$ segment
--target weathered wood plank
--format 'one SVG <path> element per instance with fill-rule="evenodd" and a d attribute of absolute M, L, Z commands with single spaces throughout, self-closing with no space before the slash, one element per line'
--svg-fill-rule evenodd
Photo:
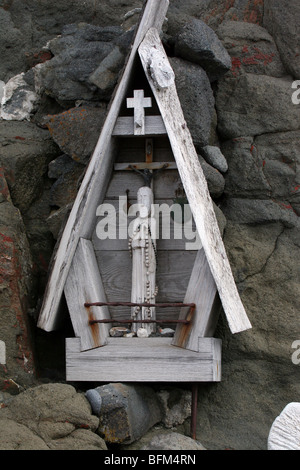
<path fill-rule="evenodd" d="M 106 198 L 109 199 L 117 198 L 121 195 L 126 195 L 129 189 L 129 198 L 136 199 L 137 192 L 144 180 L 138 175 L 133 172 L 130 176 L 127 172 L 119 171 L 114 173 L 109 183 L 106 194 Z M 153 181 L 153 186 L 155 200 L 162 199 L 172 199 L 176 197 L 176 191 L 180 190 L 183 186 L 178 171 L 166 169 L 157 175 Z"/>
<path fill-rule="evenodd" d="M 186 294 L 184 299 L 184 303 L 195 303 L 196 307 L 191 325 L 186 325 L 178 324 L 175 333 L 172 343 L 174 345 L 186 348 L 191 350 L 198 351 L 199 337 L 212 337 L 215 329 L 220 308 L 220 302 L 218 302 L 218 295 L 216 285 L 208 264 L 204 250 L 200 249 L 196 258 Z M 186 318 L 186 309 L 182 309 L 179 319 Z"/>
<path fill-rule="evenodd" d="M 134 108 L 134 135 L 145 135 L 145 113 L 144 108 L 149 108 L 152 106 L 152 102 L 151 97 L 144 97 L 144 90 L 134 90 L 134 98 L 127 98 L 127 108 Z"/>
<path fill-rule="evenodd" d="M 221 340 L 213 338 L 202 338 L 199 344 L 199 353 L 174 347 L 170 345 L 170 338 L 109 338 L 108 343 L 104 348 L 99 348 L 84 352 L 80 352 L 78 338 L 67 338 L 66 343 L 66 375 L 68 381 L 129 382 L 215 382 L 221 381 Z"/>
<path fill-rule="evenodd" d="M 147 33 L 138 50 L 143 67 L 165 124 L 180 176 L 195 220 L 196 226 L 202 242 L 211 271 L 215 280 L 231 332 L 236 333 L 251 328 L 250 322 L 240 299 L 220 233 L 208 188 L 193 142 L 184 117 L 174 82 L 160 87 L 157 77 L 161 77 L 164 71 L 169 75 L 170 65 L 156 29 L 152 27 Z"/>
<path fill-rule="evenodd" d="M 57 327 L 58 319 L 58 312 L 68 272 L 80 237 L 89 238 L 94 225 L 95 210 L 99 202 L 104 196 L 106 188 L 112 170 L 114 145 L 111 136 L 123 101 L 126 95 L 138 47 L 149 28 L 155 27 L 160 31 L 169 5 L 169 0 L 148 0 L 144 9 L 129 56 L 112 101 L 98 141 L 71 211 L 70 215 L 59 243 L 58 248 L 53 259 L 50 274 L 46 288 L 37 326 L 47 331 L 52 331 Z"/>
<path fill-rule="evenodd" d="M 156 302 L 183 302 L 195 259 L 197 253 L 192 251 L 188 252 L 180 251 L 159 252 L 158 260 L 157 281 L 159 289 Z M 96 251 L 96 255 L 108 303 L 109 302 L 130 302 L 131 294 L 131 276 L 127 274 L 131 272 L 131 260 L 128 251 Z M 119 319 L 130 319 L 130 308 L 122 307 L 110 307 L 111 317 Z M 170 318 L 177 319 L 181 309 L 161 309 L 157 308 L 157 315 L 158 319 Z"/>
<path fill-rule="evenodd" d="M 98 307 L 93 306 L 88 308 L 83 305 L 89 302 L 96 298 L 101 302 L 106 302 L 106 298 L 93 247 L 91 241 L 80 238 L 70 269 L 68 277 L 66 281 L 64 291 L 75 335 L 80 338 L 81 348 L 82 351 L 105 345 L 111 324 L 95 324 L 91 326 L 88 321 L 92 320 L 110 319 L 108 308 L 104 306 Z"/>
<path fill-rule="evenodd" d="M 144 121 L 144 127 L 142 135 L 146 136 L 165 135 L 166 131 L 165 126 L 161 117 L 162 116 L 150 116 L 146 115 Z M 122 116 L 117 119 L 112 135 L 115 136 L 129 136 L 136 135 L 135 133 L 134 118 L 130 116 Z"/>

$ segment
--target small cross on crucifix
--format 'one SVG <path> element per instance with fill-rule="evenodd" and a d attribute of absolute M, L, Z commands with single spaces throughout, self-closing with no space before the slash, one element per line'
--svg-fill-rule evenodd
<path fill-rule="evenodd" d="M 127 108 L 134 108 L 134 135 L 145 135 L 145 113 L 144 108 L 148 108 L 152 106 L 152 101 L 150 97 L 144 98 L 144 90 L 134 90 L 134 98 L 127 98 Z"/>

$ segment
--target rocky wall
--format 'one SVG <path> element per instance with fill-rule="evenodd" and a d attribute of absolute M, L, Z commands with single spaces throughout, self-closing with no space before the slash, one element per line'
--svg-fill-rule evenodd
<path fill-rule="evenodd" d="M 232 336 L 222 316 L 215 335 L 223 340 L 223 378 L 221 384 L 200 385 L 197 437 L 208 449 L 265 449 L 269 430 L 273 421 L 288 402 L 300 400 L 299 365 L 292 358 L 294 341 L 299 340 L 299 238 L 300 186 L 299 166 L 300 106 L 293 83 L 300 79 L 299 63 L 300 41 L 297 29 L 300 19 L 298 0 L 208 0 L 204 2 L 171 0 L 163 35 L 163 41 L 176 75 L 176 84 L 183 108 L 213 200 L 226 223 L 224 241 L 241 297 L 253 326 L 252 330 Z M 1 109 L 0 130 L 0 339 L 6 346 L 0 355 L 0 390 L 14 395 L 44 380 L 64 380 L 64 332 L 47 334 L 35 327 L 54 246 L 75 198 L 83 174 L 98 137 L 112 92 L 125 59 L 142 2 L 138 0 L 129 1 L 81 2 L 74 0 L 59 2 L 4 0 L 0 6 L 0 44 L 1 51 L 0 78 Z M 187 433 L 188 418 L 179 431 Z M 66 317 L 64 329 L 71 328 Z"/>

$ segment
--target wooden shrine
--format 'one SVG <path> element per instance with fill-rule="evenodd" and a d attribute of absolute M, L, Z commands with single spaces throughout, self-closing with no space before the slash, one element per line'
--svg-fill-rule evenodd
<path fill-rule="evenodd" d="M 114 95 L 97 144 L 55 254 L 37 326 L 50 332 L 59 326 L 61 297 L 66 299 L 75 337 L 66 339 L 66 378 L 71 381 L 128 382 L 212 382 L 221 380 L 221 341 L 213 336 L 220 308 L 223 307 L 231 332 L 238 333 L 251 327 L 237 290 L 222 240 L 205 178 L 183 114 L 176 90 L 175 77 L 161 42 L 159 33 L 168 8 L 168 0 L 148 0 L 145 5 L 128 58 Z M 191 211 L 193 226 L 202 243 L 186 247 L 189 240 L 174 236 L 170 238 L 159 237 L 154 241 L 151 232 L 144 223 L 142 211 L 138 215 L 142 220 L 130 216 L 130 209 L 141 199 L 146 208 L 151 203 L 171 205 L 176 201 L 186 201 Z M 117 338 L 109 335 L 111 326 L 129 324 L 134 332 L 140 327 L 147 332 L 146 337 L 137 336 Z M 117 236 L 105 238 L 99 233 L 110 207 L 115 208 Z M 175 324 L 174 337 L 164 338 L 153 334 L 157 324 Z M 182 225 L 170 217 L 172 231 Z M 128 237 L 130 223 L 134 233 Z"/>

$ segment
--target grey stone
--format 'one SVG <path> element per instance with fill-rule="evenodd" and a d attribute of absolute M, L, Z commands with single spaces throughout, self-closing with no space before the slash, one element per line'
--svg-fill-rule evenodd
<path fill-rule="evenodd" d="M 186 60 L 199 64 L 207 73 L 211 81 L 215 81 L 231 69 L 231 59 L 228 53 L 214 31 L 202 21 L 195 18 L 180 31 L 175 40 L 175 54 Z"/>
<path fill-rule="evenodd" d="M 15 446 L 15 440 L 19 441 L 23 440 L 23 444 L 19 443 L 20 448 L 36 450 L 43 448 L 54 450 L 107 450 L 107 446 L 101 437 L 95 433 L 100 419 L 91 414 L 91 407 L 83 393 L 78 392 L 70 385 L 55 383 L 50 383 L 30 388 L 22 392 L 7 404 L 6 408 L 0 409 L 0 420 L 6 420 L 16 434 L 16 438 L 12 437 L 7 438 L 8 446 Z M 27 438 L 17 435 L 27 430 L 28 437 L 35 436 L 30 445 Z"/>
<path fill-rule="evenodd" d="M 68 155 L 78 162 L 83 164 L 87 163 L 97 143 L 106 113 L 106 106 L 95 107 L 87 105 L 82 106 L 68 109 L 70 110 L 48 117 L 47 126 L 52 137 L 60 148 L 62 152 Z"/>
<path fill-rule="evenodd" d="M 49 450 L 49 448 L 44 441 L 27 427 L 14 421 L 10 419 L 0 417 L 0 451 L 11 450 L 21 450 L 25 451 L 32 450 Z"/>
<path fill-rule="evenodd" d="M 65 437 L 51 440 L 48 445 L 51 450 L 67 450 L 74 451 L 78 450 L 91 451 L 97 451 L 102 450 L 107 451 L 108 449 L 106 444 L 104 440 L 99 436 L 93 432 L 87 429 L 76 429 Z"/>
<path fill-rule="evenodd" d="M 73 202 L 56 210 L 51 211 L 50 215 L 47 217 L 46 222 L 47 226 L 52 234 L 55 240 L 59 239 L 60 235 L 62 232 L 64 228 L 72 208 Z"/>
<path fill-rule="evenodd" d="M 224 191 L 225 184 L 225 180 L 223 176 L 218 170 L 207 163 L 204 159 L 204 158 L 199 155 L 199 158 L 202 169 L 205 177 L 207 181 L 209 191 L 212 198 L 219 198 L 222 194 Z"/>
<path fill-rule="evenodd" d="M 112 91 L 116 84 L 118 77 L 120 71 L 125 61 L 125 57 L 118 46 L 115 46 L 113 50 L 106 56 L 94 72 L 90 75 L 89 80 L 91 82 L 103 91 L 110 90 Z"/>
<path fill-rule="evenodd" d="M 187 418 L 190 418 L 191 414 L 191 391 L 172 388 L 167 388 L 157 392 L 158 396 L 161 401 L 163 410 L 163 415 L 162 422 L 166 428 L 174 428 L 184 423 Z"/>
<path fill-rule="evenodd" d="M 293 77 L 298 78 L 300 77 L 300 67 L 299 60 L 300 40 L 298 30 L 300 18 L 300 3 L 296 0 L 266 0 L 264 3 L 264 12 L 263 23 L 265 27 L 273 37 L 277 46 L 282 60 L 286 69 Z"/>
<path fill-rule="evenodd" d="M 276 45 L 271 35 L 262 27 L 254 23 L 248 23 L 240 21 L 223 21 L 217 30 L 218 35 L 231 57 L 232 63 L 231 72 L 234 77 L 244 72 L 249 73 L 254 73 L 262 75 L 269 75 L 275 77 L 282 77 L 288 74 L 283 65 Z"/>
<path fill-rule="evenodd" d="M 19 210 L 8 200 L 0 203 L 0 298 L 1 324 L 1 341 L 5 342 L 6 358 L 6 365 L 0 368 L 0 390 L 5 390 L 13 395 L 19 389 L 16 383 L 20 382 L 27 386 L 34 383 L 34 369 L 32 348 L 29 339 L 30 332 L 28 326 L 27 309 L 31 301 L 31 296 L 33 265 L 28 241 L 26 236 L 24 224 Z"/>
<path fill-rule="evenodd" d="M 0 141 L 2 148 L 0 158 L 0 165 L 4 170 L 13 203 L 23 212 L 28 209 L 33 202 L 40 194 L 44 185 L 44 176 L 47 172 L 47 167 L 50 161 L 59 154 L 59 149 L 52 139 L 48 131 L 40 128 L 34 124 L 26 121 L 21 122 L 15 121 L 2 121 L 0 124 Z"/>
<path fill-rule="evenodd" d="M 192 439 L 192 438 L 176 432 L 170 432 L 168 433 L 161 433 L 154 436 L 147 444 L 140 448 L 140 450 L 193 450 L 197 451 L 206 450 L 199 441 Z"/>
<path fill-rule="evenodd" d="M 58 177 L 51 187 L 49 197 L 49 204 L 56 208 L 61 208 L 73 203 L 76 197 L 79 188 L 80 180 L 85 170 L 85 166 L 81 164 L 76 162 L 69 157 L 68 156 L 68 160 L 72 162 L 71 165 L 68 161 L 68 166 L 66 165 L 65 169 L 62 174 Z M 64 163 L 66 161 L 65 155 L 63 156 Z"/>
<path fill-rule="evenodd" d="M 294 211 L 299 214 L 300 195 L 299 188 L 299 180 L 298 169 L 300 160 L 299 143 L 300 131 L 291 131 L 293 132 L 264 134 L 255 138 L 251 137 L 242 137 L 225 142 L 222 146 L 222 150 L 226 157 L 229 165 L 229 169 L 226 175 L 225 194 L 232 196 L 251 198 L 272 198 L 280 201 L 287 206 L 291 205 Z"/>
<path fill-rule="evenodd" d="M 100 414 L 102 403 L 102 399 L 100 394 L 98 393 L 97 388 L 95 389 L 91 389 L 86 392 L 85 395 L 89 402 L 91 406 L 93 414 L 94 414 L 97 416 L 101 415 Z"/>
<path fill-rule="evenodd" d="M 64 28 L 63 34 L 48 43 L 48 48 L 54 56 L 52 59 L 35 67 L 35 79 L 36 87 L 40 94 L 44 92 L 55 99 L 59 102 L 70 102 L 78 100 L 93 100 L 101 97 L 109 99 L 110 93 L 104 92 L 100 93 L 100 89 L 91 82 L 89 78 L 106 56 L 113 50 L 114 46 L 112 40 L 123 32 L 120 28 L 103 28 L 92 25 L 85 24 L 71 25 Z"/>
<path fill-rule="evenodd" d="M 74 387 L 70 385 L 55 383 L 49 383 L 30 388 L 14 397 L 14 399 L 2 413 L 7 417 L 27 427 L 42 438 L 47 443 L 56 439 L 66 437 L 76 429 L 80 428 L 89 430 L 95 433 L 100 419 L 91 414 L 91 408 L 83 393 L 77 393 Z"/>
<path fill-rule="evenodd" d="M 142 436 L 153 426 L 161 420 L 161 411 L 158 399 L 155 393 L 150 387 L 135 385 L 127 385 L 119 383 L 109 384 L 96 388 L 102 399 L 102 406 L 98 433 L 107 443 L 116 444 L 124 443 L 128 444 L 138 439 Z"/>
<path fill-rule="evenodd" d="M 291 96 L 291 82 L 290 78 L 277 78 L 261 75 L 246 73 L 234 78 L 224 78 L 219 81 L 216 102 L 218 117 L 218 129 L 223 138 L 227 139 L 250 135 L 255 136 L 272 132 L 282 132 L 296 130 L 300 129 L 300 106 L 296 106 L 292 103 Z"/>
<path fill-rule="evenodd" d="M 228 167 L 227 161 L 225 157 L 222 153 L 219 147 L 213 146 L 205 146 L 200 150 L 201 154 L 207 162 L 218 170 L 223 173 L 227 173 Z"/>
<path fill-rule="evenodd" d="M 211 144 L 215 137 L 216 122 L 215 101 L 209 80 L 204 70 L 199 65 L 177 58 L 170 58 L 172 68 L 174 69 L 176 86 L 178 94 L 187 124 L 192 136 L 195 146 L 200 147 Z"/>
<path fill-rule="evenodd" d="M 273 222 L 280 222 L 289 228 L 298 227 L 300 226 L 299 219 L 290 205 L 285 204 L 284 202 L 266 199 L 229 198 L 222 207 L 222 209 L 227 219 L 244 224 L 261 224 Z"/>

